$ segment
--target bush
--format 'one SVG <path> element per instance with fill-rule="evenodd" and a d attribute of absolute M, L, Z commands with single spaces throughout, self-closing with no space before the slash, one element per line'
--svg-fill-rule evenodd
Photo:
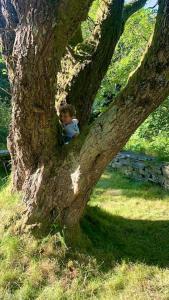
<path fill-rule="evenodd" d="M 131 138 L 127 144 L 125 148 L 127 150 L 131 150 L 136 152 L 145 153 L 149 155 L 157 156 L 160 160 L 162 160 L 169 161 L 169 132 L 162 132 L 158 134 L 158 135 L 151 138 L 152 139 L 141 138 L 138 132 L 138 130 Z"/>

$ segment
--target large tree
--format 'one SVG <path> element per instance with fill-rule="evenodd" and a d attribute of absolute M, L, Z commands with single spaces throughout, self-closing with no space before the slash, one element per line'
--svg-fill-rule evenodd
<path fill-rule="evenodd" d="M 111 61 L 118 41 L 123 32 L 125 24 L 129 17 L 146 4 L 146 0 L 135 0 L 125 4 L 123 0 L 100 0 L 97 17 L 93 31 L 88 39 L 82 41 L 81 28 L 82 21 L 86 19 L 93 0 L 0 0 L 0 29 L 3 48 L 3 54 L 7 63 L 12 92 L 12 118 L 8 143 L 12 161 L 13 189 L 23 192 L 23 197 L 26 207 L 23 218 L 23 223 L 42 230 L 47 229 L 52 222 L 58 222 L 71 228 L 78 224 L 94 186 L 109 162 L 125 144 L 133 133 L 152 111 L 154 111 L 169 94 L 169 0 L 159 0 L 159 7 L 154 34 L 149 43 L 145 54 L 136 71 L 131 75 L 125 88 L 117 96 L 109 108 L 90 125 L 88 125 L 94 99 Z M 55 101 L 59 102 L 63 100 L 74 105 L 80 122 L 81 130 L 81 135 L 68 145 L 60 144 L 61 134 L 59 121 L 55 111 Z"/>

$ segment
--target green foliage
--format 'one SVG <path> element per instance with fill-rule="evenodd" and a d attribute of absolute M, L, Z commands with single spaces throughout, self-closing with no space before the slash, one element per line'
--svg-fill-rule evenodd
<path fill-rule="evenodd" d="M 9 123 L 10 117 L 10 96 L 3 90 L 9 91 L 9 82 L 8 80 L 6 67 L 1 54 L 1 48 L 0 51 L 0 149 L 6 149 L 6 140 L 8 132 Z"/>
<path fill-rule="evenodd" d="M 101 88 L 96 98 L 95 107 L 98 107 L 102 102 L 105 94 L 109 93 L 116 94 L 116 85 L 119 84 L 123 88 L 126 84 L 129 76 L 137 67 L 145 51 L 148 42 L 153 32 L 155 23 L 155 14 L 150 10 L 144 8 L 138 12 L 133 15 L 128 21 L 125 26 L 124 34 L 122 35 L 118 44 L 110 66 L 106 76 L 103 81 Z"/>
<path fill-rule="evenodd" d="M 107 108 L 106 102 L 112 101 L 114 96 L 119 92 L 120 88 L 123 88 L 126 84 L 130 75 L 138 66 L 147 46 L 149 40 L 154 30 L 155 18 L 155 13 L 148 9 L 144 8 L 132 16 L 128 21 L 125 27 L 125 30 L 118 44 L 110 66 L 106 76 L 103 81 L 100 91 L 98 93 L 94 106 L 94 112 L 104 112 Z M 147 118 L 147 119 L 140 127 L 127 144 L 126 149 L 145 153 L 158 156 L 161 160 L 169 160 L 169 138 L 168 140 L 169 132 L 169 98 L 167 98 L 161 106 Z"/>
<path fill-rule="evenodd" d="M 96 21 L 97 17 L 98 9 L 99 9 L 101 0 L 94 0 L 92 4 L 89 12 L 88 17 L 86 21 L 82 23 L 82 30 L 83 38 L 84 40 L 90 37 L 91 34 L 95 26 Z"/>
<path fill-rule="evenodd" d="M 9 104 L 5 104 L 7 103 L 0 101 L 0 149 L 6 149 L 6 139 L 8 134 L 8 130 L 10 118 L 10 114 L 11 110 Z"/>
<path fill-rule="evenodd" d="M 146 9 L 141 9 L 138 13 L 134 14 L 132 18 L 130 18 L 125 27 L 125 31 L 120 40 L 116 50 L 115 56 L 113 57 L 112 66 L 110 66 L 107 76 L 108 81 L 107 84 L 111 84 L 113 86 L 117 83 L 122 85 L 122 88 L 126 83 L 130 73 L 134 71 L 138 65 L 145 51 L 146 46 L 153 31 L 155 22 L 155 17 L 150 10 Z"/>
<path fill-rule="evenodd" d="M 167 132 L 162 132 L 156 136 L 154 136 L 152 135 L 151 139 L 147 139 L 143 137 L 141 139 L 140 134 L 142 135 L 142 128 L 141 126 L 137 132 L 133 135 L 127 144 L 125 148 L 127 150 L 131 150 L 137 152 L 144 153 L 158 157 L 159 160 L 169 161 L 169 133 Z"/>
<path fill-rule="evenodd" d="M 126 146 L 126 149 L 138 152 L 142 152 L 148 154 L 158 157 L 158 159 L 166 161 L 169 161 L 169 98 L 167 98 L 162 105 L 147 118 L 147 119 L 139 128 L 134 134 L 129 141 Z"/>
<path fill-rule="evenodd" d="M 91 242 L 83 243 L 83 248 L 70 248 L 63 243 L 64 235 L 60 238 L 60 232 L 49 234 L 46 238 L 37 240 L 32 236 L 26 233 L 21 235 L 14 231 L 14 221 L 20 209 L 20 199 L 19 195 L 11 196 L 10 191 L 10 181 L 2 186 L 0 192 L 0 216 L 1 220 L 0 233 L 0 299 L 7 300 L 47 300 L 64 300 L 96 299 L 100 300 L 121 299 L 149 299 L 150 294 L 152 299 L 168 299 L 169 281 L 169 270 L 168 266 L 169 254 L 168 248 L 169 240 L 169 194 L 160 188 L 152 185 L 130 180 L 117 173 L 111 173 L 107 171 L 102 177 L 94 191 L 85 216 L 81 225 L 84 233 Z"/>
<path fill-rule="evenodd" d="M 160 135 L 163 133 L 167 136 L 168 133 L 169 135 L 169 98 L 167 98 L 161 106 L 150 115 L 144 123 L 145 124 L 142 124 L 139 130 L 139 136 L 147 139 L 151 140 L 152 137 L 156 137 L 159 133 Z"/>
<path fill-rule="evenodd" d="M 0 49 L 0 101 L 2 101 L 8 103 L 9 103 L 10 99 L 10 96 L 3 90 L 7 90 L 5 91 L 9 92 L 9 83 L 7 73 L 6 67 L 4 61 L 2 57 L 1 51 L 1 47 Z"/>

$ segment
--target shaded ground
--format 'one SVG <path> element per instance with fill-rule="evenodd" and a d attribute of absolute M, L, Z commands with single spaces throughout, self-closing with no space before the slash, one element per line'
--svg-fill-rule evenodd
<path fill-rule="evenodd" d="M 150 299 L 169 299 L 169 193 L 156 186 L 130 180 L 119 174 L 106 171 L 93 193 L 92 197 L 81 225 L 85 236 L 80 248 L 72 249 L 65 244 L 64 232 L 57 232 L 57 225 L 54 229 L 55 234 L 49 234 L 45 239 L 37 240 L 29 235 L 14 235 L 12 227 L 4 227 L 4 224 L 13 223 L 12 215 L 17 211 L 19 195 L 10 196 L 10 184 L 1 177 L 0 202 L 0 217 L 1 221 L 0 232 L 0 299 L 25 300 L 43 300 L 70 299 L 74 300 L 87 299 L 135 299 L 139 300 Z"/>

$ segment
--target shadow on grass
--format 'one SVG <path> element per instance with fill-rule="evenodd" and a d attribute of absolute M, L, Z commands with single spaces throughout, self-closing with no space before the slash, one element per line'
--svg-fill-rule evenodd
<path fill-rule="evenodd" d="M 97 262 L 101 265 L 102 271 L 107 271 L 112 268 L 112 264 L 122 261 L 123 259 L 134 263 L 137 262 L 144 263 L 148 265 L 163 267 L 169 267 L 169 221 L 163 220 L 159 221 L 142 220 L 128 219 L 123 217 L 115 216 L 106 212 L 97 206 L 93 207 L 88 206 L 86 213 L 81 222 L 81 226 L 85 235 L 90 239 L 91 243 L 84 245 L 84 248 L 79 249 L 79 252 L 86 253 L 96 258 Z M 118 174 L 106 172 L 98 184 L 94 193 L 99 193 L 98 196 L 108 189 L 122 189 L 124 194 L 131 198 L 138 192 L 139 197 L 145 197 L 145 190 L 148 189 L 148 196 L 159 198 L 159 195 L 154 190 L 155 187 L 150 185 L 134 182 Z M 0 182 L 0 190 L 5 185 L 5 178 L 1 171 Z M 162 189 L 158 188 L 159 193 L 163 192 Z M 163 195 L 166 195 L 165 190 Z M 129 189 L 131 194 L 129 194 Z"/>
<path fill-rule="evenodd" d="M 94 195 L 99 197 L 102 193 L 106 190 L 110 192 L 110 190 L 114 191 L 115 190 L 119 190 L 121 194 L 122 195 L 127 197 L 128 198 L 142 198 L 151 200 L 160 199 L 164 199 L 165 197 L 169 197 L 169 191 L 167 191 L 159 186 L 152 183 L 151 182 L 137 181 L 133 179 L 127 178 L 126 176 L 114 171 L 114 172 L 108 169 L 97 185 L 97 187 L 95 190 Z"/>
<path fill-rule="evenodd" d="M 161 267 L 169 267 L 169 221 L 160 221 L 138 220 L 133 220 L 111 215 L 97 207 L 88 207 L 86 214 L 81 225 L 83 230 L 92 242 L 92 246 L 88 251 L 90 254 L 95 256 L 98 261 L 104 261 L 103 269 L 106 271 L 111 268 L 113 263 L 117 263 L 124 259 L 133 262 L 138 262 Z"/>

